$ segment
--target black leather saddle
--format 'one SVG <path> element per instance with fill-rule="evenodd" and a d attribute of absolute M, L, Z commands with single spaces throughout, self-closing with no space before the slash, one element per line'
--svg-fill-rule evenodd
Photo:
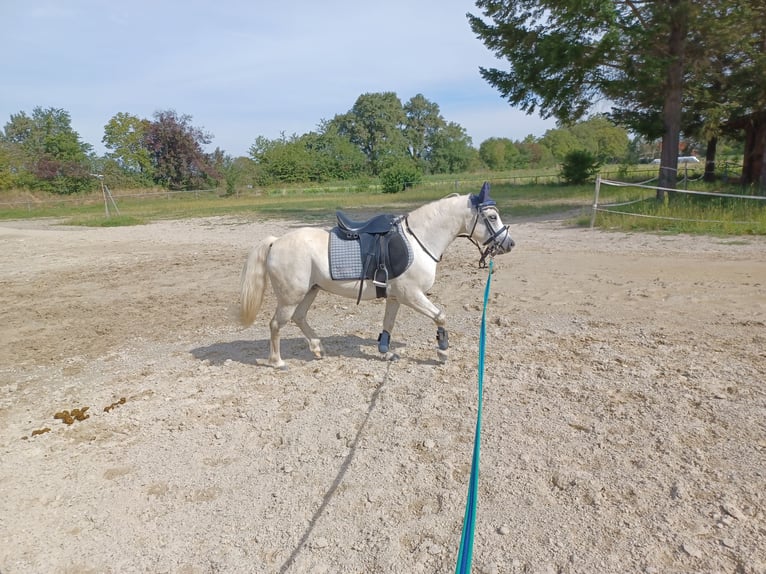
<path fill-rule="evenodd" d="M 361 298 L 364 280 L 371 280 L 375 286 L 377 297 L 385 297 L 388 281 L 400 275 L 410 266 L 412 257 L 408 242 L 401 229 L 401 216 L 386 214 L 377 215 L 365 221 L 354 221 L 341 211 L 336 211 L 338 227 L 334 230 L 337 236 L 348 240 L 359 241 L 361 264 L 360 288 L 357 304 Z"/>
<path fill-rule="evenodd" d="M 336 213 L 338 225 L 340 229 L 351 234 L 385 234 L 392 230 L 399 218 L 390 214 L 381 214 L 361 222 L 352 220 L 345 214 L 338 210 Z"/>

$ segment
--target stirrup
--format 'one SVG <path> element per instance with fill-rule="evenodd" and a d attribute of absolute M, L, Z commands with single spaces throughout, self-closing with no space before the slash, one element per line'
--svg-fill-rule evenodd
<path fill-rule="evenodd" d="M 377 269 L 374 275 L 372 281 L 373 285 L 380 288 L 386 288 L 388 281 L 388 270 L 384 267 Z M 384 276 L 384 281 L 380 281 L 378 278 L 381 271 Z"/>

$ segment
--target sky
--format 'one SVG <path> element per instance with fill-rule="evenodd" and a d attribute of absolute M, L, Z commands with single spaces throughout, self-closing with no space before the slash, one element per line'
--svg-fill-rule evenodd
<path fill-rule="evenodd" d="M 541 136 L 556 123 L 512 108 L 480 75 L 479 67 L 505 67 L 472 33 L 465 13 L 481 14 L 471 0 L 285 0 L 269 2 L 254 0 L 165 1 L 161 0 L 1 0 L 0 5 L 0 127 L 22 110 L 29 116 L 35 107 L 63 109 L 70 114 L 72 128 L 101 155 L 105 124 L 119 112 L 151 120 L 158 110 L 175 110 L 177 114 L 191 116 L 191 124 L 213 136 L 207 152 L 219 148 L 233 156 L 244 156 L 259 135 L 271 139 L 314 131 L 321 122 L 350 111 L 360 94 L 394 91 L 403 103 L 419 93 L 438 106 L 445 121 L 461 124 L 477 148 L 486 138 L 501 137 L 520 140 L 528 135 Z"/>

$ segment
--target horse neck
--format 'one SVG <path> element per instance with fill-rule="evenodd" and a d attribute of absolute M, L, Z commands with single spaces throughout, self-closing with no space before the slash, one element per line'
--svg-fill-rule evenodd
<path fill-rule="evenodd" d="M 412 230 L 434 256 L 440 258 L 449 246 L 460 233 L 465 233 L 466 207 L 468 203 L 468 196 L 451 196 L 422 206 L 410 213 L 408 217 L 409 226 Z"/>

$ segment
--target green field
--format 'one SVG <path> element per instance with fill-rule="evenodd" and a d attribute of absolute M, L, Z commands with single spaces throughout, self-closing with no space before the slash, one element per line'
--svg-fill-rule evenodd
<path fill-rule="evenodd" d="M 226 196 L 219 191 L 130 193 L 112 192 L 111 196 L 116 206 L 110 201 L 106 201 L 100 192 L 79 197 L 14 198 L 13 203 L 0 201 L 0 219 L 15 219 L 49 217 L 64 218 L 68 223 L 97 226 L 138 224 L 158 219 L 171 219 L 223 215 L 252 215 L 317 220 L 331 218 L 338 209 L 361 215 L 382 212 L 405 213 L 424 203 L 438 199 L 452 193 L 474 193 L 480 190 L 483 180 L 431 181 L 395 194 L 387 194 L 370 187 L 333 186 L 319 187 L 288 187 L 257 190 L 242 190 L 237 194 Z M 506 217 L 525 217 L 565 212 L 584 208 L 590 204 L 593 192 L 592 186 L 570 187 L 553 184 L 516 184 L 499 182 L 492 185 L 492 193 Z"/>
<path fill-rule="evenodd" d="M 405 213 L 425 203 L 452 193 L 476 193 L 485 179 L 491 180 L 491 192 L 506 222 L 542 217 L 557 217 L 577 226 L 590 225 L 595 186 L 591 184 L 577 186 L 561 185 L 554 170 L 548 172 L 471 175 L 458 178 L 426 178 L 423 183 L 395 194 L 381 192 L 377 186 L 366 183 L 340 183 L 318 186 L 287 186 L 259 189 L 241 189 L 233 195 L 226 195 L 220 190 L 185 192 L 113 190 L 106 198 L 101 191 L 85 195 L 71 196 L 36 195 L 17 193 L 0 195 L 0 219 L 57 218 L 68 224 L 96 226 L 137 225 L 155 220 L 228 215 L 285 218 L 320 222 L 331 221 L 336 210 L 341 209 L 359 218 L 381 212 Z M 690 189 L 715 192 L 715 196 L 691 196 L 678 193 L 662 202 L 655 201 L 655 190 L 649 187 L 629 187 L 601 186 L 599 205 L 628 202 L 633 203 L 609 209 L 622 213 L 599 212 L 594 220 L 597 227 L 608 229 L 677 233 L 704 233 L 728 235 L 766 234 L 766 201 L 751 199 L 734 199 L 719 193 L 742 194 L 740 187 L 706 186 L 697 181 L 686 184 Z M 631 178 L 639 181 L 646 173 L 636 172 Z M 616 178 L 617 172 L 606 175 Z"/>

